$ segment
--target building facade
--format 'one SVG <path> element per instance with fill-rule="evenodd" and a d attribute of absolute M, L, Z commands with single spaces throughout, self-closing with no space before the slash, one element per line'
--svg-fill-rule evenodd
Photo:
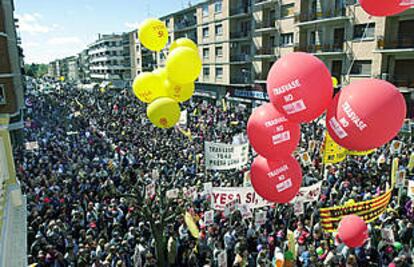
<path fill-rule="evenodd" d="M 131 80 L 131 65 L 130 42 L 130 36 L 128 32 L 123 34 L 100 35 L 98 40 L 88 46 L 89 68 L 91 81 L 98 82 L 108 81 L 117 84 L 130 84 Z"/>
<path fill-rule="evenodd" d="M 203 60 L 203 69 L 197 84 L 197 90 L 210 91 L 212 95 L 221 96 L 229 93 L 233 96 L 261 100 L 265 99 L 267 73 L 275 61 L 285 54 L 296 51 L 312 53 L 323 61 L 342 86 L 363 78 L 372 77 L 388 80 L 396 85 L 404 95 L 409 108 L 407 116 L 414 117 L 414 72 L 410 71 L 414 68 L 414 7 L 393 17 L 373 17 L 366 14 L 355 0 L 216 0 L 206 1 L 160 18 L 165 22 L 170 34 L 170 41 L 182 37 L 190 38 L 197 43 Z M 157 65 L 164 66 L 168 46 L 157 58 Z"/>
<path fill-rule="evenodd" d="M 25 223 L 26 221 L 24 199 L 21 193 L 20 185 L 16 180 L 16 173 L 15 169 L 12 149 L 13 145 L 21 140 L 23 124 L 24 96 L 24 87 L 22 75 L 22 50 L 19 46 L 19 40 L 16 29 L 14 14 L 14 4 L 12 0 L 0 0 L 0 266 L 27 266 L 27 262 L 26 258 L 27 252 Z"/>
<path fill-rule="evenodd" d="M 68 68 L 67 80 L 72 81 L 77 81 L 80 79 L 79 74 L 78 56 L 73 56 L 66 59 Z"/>

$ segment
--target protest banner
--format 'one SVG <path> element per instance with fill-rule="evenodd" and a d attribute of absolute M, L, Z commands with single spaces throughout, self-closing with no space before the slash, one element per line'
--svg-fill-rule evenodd
<path fill-rule="evenodd" d="M 326 164 L 332 164 L 341 162 L 345 160 L 347 155 L 347 153 L 346 149 L 342 147 L 335 143 L 333 139 L 331 138 L 327 132 L 326 131 L 325 138 L 325 143 L 323 157 L 323 163 Z"/>
<path fill-rule="evenodd" d="M 382 239 L 385 243 L 390 245 L 394 245 L 395 241 L 394 232 L 391 230 L 393 229 L 385 228 L 381 230 L 381 235 Z"/>
<path fill-rule="evenodd" d="M 225 204 L 224 213 L 225 216 L 228 217 L 236 210 L 237 203 L 237 199 L 234 199 L 230 201 Z"/>
<path fill-rule="evenodd" d="M 403 148 L 403 143 L 400 141 L 395 140 L 393 141 L 392 142 L 390 146 L 390 150 L 391 154 L 400 154 L 401 152 L 402 146 Z"/>
<path fill-rule="evenodd" d="M 222 253 L 221 251 L 219 255 L 218 253 L 218 267 L 228 267 L 227 262 L 227 255 L 226 251 L 222 251 Z"/>
<path fill-rule="evenodd" d="M 214 221 L 214 212 L 213 210 L 209 210 L 204 213 L 204 224 L 207 226 L 212 225 Z"/>
<path fill-rule="evenodd" d="M 263 225 L 266 221 L 266 211 L 257 211 L 255 214 L 255 224 L 258 225 Z"/>
<path fill-rule="evenodd" d="M 249 144 L 236 145 L 217 143 L 209 142 L 205 142 L 205 148 L 206 168 L 210 170 L 226 170 L 239 168 L 247 164 L 248 160 Z"/>
<path fill-rule="evenodd" d="M 253 217 L 253 215 L 251 211 L 251 210 L 247 204 L 241 204 L 243 205 L 238 205 L 238 208 L 240 212 L 243 219 L 249 219 Z"/>
<path fill-rule="evenodd" d="M 335 232 L 337 228 L 340 221 L 344 216 L 354 214 L 359 216 L 367 223 L 371 222 L 377 219 L 386 209 L 389 202 L 391 198 L 392 188 L 382 195 L 376 198 L 366 201 L 358 202 L 351 204 L 320 209 L 321 223 L 322 227 L 325 232 Z"/>
<path fill-rule="evenodd" d="M 314 140 L 310 140 L 308 146 L 307 152 L 310 154 L 313 154 L 315 150 L 316 146 L 316 141 Z"/>
<path fill-rule="evenodd" d="M 300 158 L 303 165 L 304 166 L 311 166 L 312 164 L 312 160 L 311 162 L 310 156 L 308 152 L 305 152 L 301 154 Z"/>
<path fill-rule="evenodd" d="M 146 187 L 146 191 L 147 197 L 151 198 L 153 196 L 157 193 L 155 191 L 156 185 L 153 183 L 149 184 Z"/>
<path fill-rule="evenodd" d="M 267 201 L 262 198 L 256 193 L 252 187 L 213 187 L 212 189 L 211 208 L 217 210 L 224 210 L 226 203 L 236 198 L 240 205 L 246 204 L 250 209 L 261 208 L 259 207 L 269 206 L 273 204 Z"/>
<path fill-rule="evenodd" d="M 188 113 L 186 109 L 184 110 L 182 110 L 180 116 L 179 120 L 177 124 L 181 126 L 187 126 L 187 115 Z"/>
<path fill-rule="evenodd" d="M 208 183 L 204 183 L 203 186 L 203 190 L 205 194 L 211 194 L 213 185 L 212 182 L 206 182 Z"/>
<path fill-rule="evenodd" d="M 398 170 L 399 166 L 399 160 L 398 158 L 394 158 L 392 162 L 391 177 L 391 182 L 393 187 L 396 183 L 396 174 Z"/>
<path fill-rule="evenodd" d="M 304 214 L 304 203 L 301 201 L 296 201 L 294 204 L 294 214 L 297 216 L 302 215 L 300 214 Z"/>
<path fill-rule="evenodd" d="M 400 170 L 396 172 L 396 185 L 395 183 L 396 188 L 400 188 L 404 187 L 405 184 L 406 172 L 405 170 Z"/>
<path fill-rule="evenodd" d="M 411 172 L 414 168 L 414 154 L 413 152 L 410 156 L 409 162 L 407 166 L 408 171 Z"/>
<path fill-rule="evenodd" d="M 36 150 L 34 149 L 39 149 L 39 145 L 37 141 L 33 141 L 35 142 L 29 142 L 25 143 L 25 146 L 26 150 L 31 151 Z"/>
<path fill-rule="evenodd" d="M 413 201 L 414 199 L 414 182 L 413 180 L 409 180 L 408 184 L 407 193 L 408 197 L 410 197 Z"/>
<path fill-rule="evenodd" d="M 168 190 L 166 193 L 167 200 L 168 199 L 174 199 L 178 198 L 179 190 L 180 189 L 170 189 L 172 190 Z"/>
<path fill-rule="evenodd" d="M 315 201 L 317 201 L 319 198 L 321 191 L 322 181 L 307 187 L 301 187 L 297 195 L 296 196 L 290 203 L 294 203 L 300 201 L 304 203 Z"/>
<path fill-rule="evenodd" d="M 197 188 L 195 186 L 191 186 L 193 187 L 185 188 L 183 190 L 183 195 L 187 198 L 194 199 L 197 195 Z"/>

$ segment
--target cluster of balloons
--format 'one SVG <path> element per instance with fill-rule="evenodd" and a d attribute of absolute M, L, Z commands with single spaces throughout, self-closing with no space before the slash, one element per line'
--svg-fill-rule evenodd
<path fill-rule="evenodd" d="M 302 174 L 299 164 L 291 155 L 298 145 L 300 138 L 300 124 L 312 121 L 327 111 L 326 120 L 327 130 L 336 143 L 349 150 L 362 151 L 374 149 L 383 145 L 394 138 L 403 125 L 406 112 L 405 99 L 395 86 L 386 81 L 375 79 L 366 79 L 355 82 L 344 88 L 332 99 L 334 82 L 329 71 L 323 62 L 313 55 L 301 52 L 295 52 L 286 55 L 275 62 L 268 74 L 267 83 L 267 90 L 271 103 L 264 104 L 253 112 L 248 121 L 247 132 L 252 147 L 259 155 L 255 159 L 251 167 L 251 180 L 255 191 L 265 199 L 277 203 L 286 203 L 292 200 L 300 189 Z"/>
<path fill-rule="evenodd" d="M 297 147 L 301 138 L 300 123 L 312 121 L 321 115 L 327 108 L 332 98 L 333 90 L 332 79 L 330 73 L 322 61 L 310 54 L 298 52 L 288 54 L 280 59 L 272 66 L 267 79 L 267 88 L 271 103 L 264 104 L 253 112 L 248 121 L 247 132 L 251 145 L 258 154 L 251 167 L 251 182 L 256 192 L 266 200 L 278 203 L 287 203 L 293 199 L 299 191 L 302 180 L 302 172 L 299 164 L 292 154 Z"/>
<path fill-rule="evenodd" d="M 408 9 L 412 6 L 414 6 L 414 1 L 410 0 L 359 0 L 360 3 L 362 8 L 369 14 L 373 16 L 390 16 L 398 14 L 403 12 Z"/>
<path fill-rule="evenodd" d="M 160 128 L 170 128 L 177 124 L 180 117 L 180 109 L 179 104 L 190 99 L 194 93 L 195 89 L 195 81 L 201 72 L 202 62 L 198 52 L 198 47 L 192 40 L 185 38 L 181 38 L 174 41 L 171 45 L 166 61 L 165 68 L 158 68 L 152 72 L 143 72 L 136 77 L 133 83 L 133 90 L 137 98 L 145 103 L 149 103 L 147 110 L 147 115 L 150 121 L 156 126 Z M 138 32 L 139 39 L 143 46 L 152 51 L 161 51 L 166 45 L 168 41 L 168 31 L 164 23 L 157 19 L 147 19 L 141 25 Z"/>

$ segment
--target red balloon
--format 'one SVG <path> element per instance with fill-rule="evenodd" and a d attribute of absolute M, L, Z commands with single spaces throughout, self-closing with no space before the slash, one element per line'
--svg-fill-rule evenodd
<path fill-rule="evenodd" d="M 339 238 L 349 247 L 352 248 L 363 246 L 363 245 L 368 238 L 368 229 L 367 225 L 364 220 L 362 220 L 359 216 L 355 215 L 348 215 L 343 217 L 339 224 L 338 231 Z"/>
<path fill-rule="evenodd" d="M 303 122 L 309 122 L 320 116 L 328 106 L 332 99 L 333 91 L 333 86 L 330 72 L 322 61 L 313 55 L 301 52 L 294 52 L 284 56 L 274 63 L 268 74 L 267 81 L 267 91 L 271 101 L 279 111 L 287 117 L 291 121 L 300 123 Z"/>
<path fill-rule="evenodd" d="M 278 203 L 287 203 L 295 197 L 301 187 L 302 179 L 302 172 L 299 163 L 290 155 L 286 155 L 274 161 L 269 161 L 260 156 L 256 157 L 251 167 L 251 182 L 253 187 L 258 194 L 266 200 Z"/>
<path fill-rule="evenodd" d="M 362 8 L 369 14 L 373 16 L 390 16 L 398 14 L 410 8 L 413 4 L 406 0 L 359 0 L 360 3 Z M 409 4 L 404 4 L 404 3 L 408 3 Z"/>
<path fill-rule="evenodd" d="M 300 124 L 289 122 L 272 104 L 268 103 L 261 106 L 254 111 L 250 117 L 247 126 L 247 133 L 251 144 L 256 152 L 269 160 L 278 158 L 281 154 L 290 155 L 297 147 L 299 143 L 301 135 L 300 130 Z"/>
<path fill-rule="evenodd" d="M 329 133 L 335 142 L 347 149 L 361 151 L 377 148 L 388 142 L 396 136 L 403 125 L 406 112 L 406 106 L 404 98 L 395 86 L 386 81 L 375 79 L 366 79 L 354 82 L 341 90 L 335 97 L 327 112 L 326 125 Z"/>

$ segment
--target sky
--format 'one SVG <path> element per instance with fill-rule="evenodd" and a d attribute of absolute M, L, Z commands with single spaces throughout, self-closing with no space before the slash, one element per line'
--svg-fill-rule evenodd
<path fill-rule="evenodd" d="M 25 63 L 47 63 L 55 59 L 78 54 L 90 43 L 97 39 L 99 33 L 114 33 L 127 32 L 137 28 L 142 21 L 150 17 L 160 17 L 181 9 L 188 6 L 189 0 L 15 0 L 15 15 L 19 20 L 19 29 L 25 56 Z M 201 1 L 199 0 L 191 0 L 192 5 Z"/>

